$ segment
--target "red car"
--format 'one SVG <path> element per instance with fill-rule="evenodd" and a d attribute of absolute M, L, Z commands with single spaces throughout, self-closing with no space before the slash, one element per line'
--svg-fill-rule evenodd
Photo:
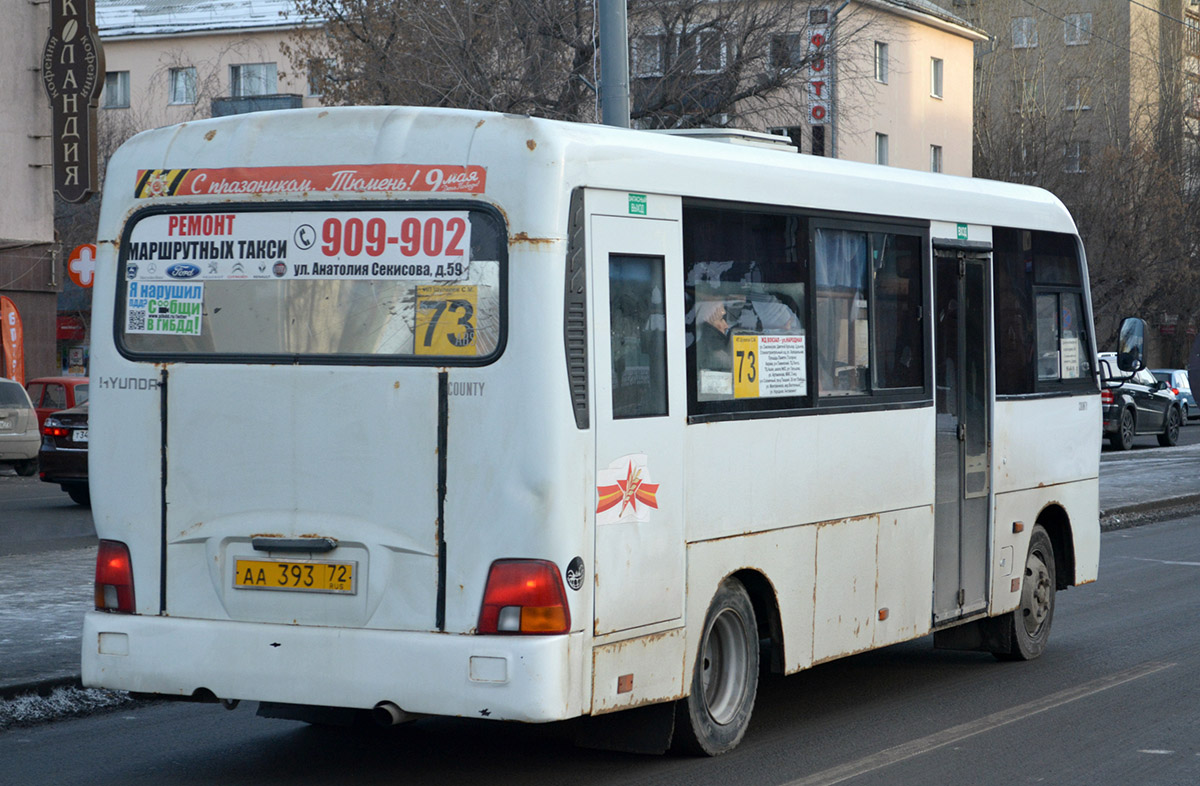
<path fill-rule="evenodd" d="M 57 377 L 39 377 L 28 382 L 26 388 L 36 410 L 39 426 L 44 422 L 45 418 L 54 412 L 75 407 L 88 400 L 89 378 L 85 376 L 59 376 Z"/>

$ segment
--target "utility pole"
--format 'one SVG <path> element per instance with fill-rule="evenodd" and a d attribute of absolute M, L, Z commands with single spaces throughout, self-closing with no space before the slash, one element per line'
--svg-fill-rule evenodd
<path fill-rule="evenodd" d="M 629 64 L 626 0 L 598 0 L 601 69 L 600 92 L 602 124 L 626 128 L 630 127 Z"/>

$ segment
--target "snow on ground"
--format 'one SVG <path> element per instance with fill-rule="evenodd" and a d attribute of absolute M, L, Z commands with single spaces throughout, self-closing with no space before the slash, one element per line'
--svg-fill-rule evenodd
<path fill-rule="evenodd" d="M 25 694 L 6 700 L 0 700 L 0 732 L 12 727 L 31 725 L 74 716 L 79 716 L 132 703 L 133 699 L 127 693 L 96 689 L 86 689 L 72 686 L 54 688 L 46 697 L 33 693 Z"/>

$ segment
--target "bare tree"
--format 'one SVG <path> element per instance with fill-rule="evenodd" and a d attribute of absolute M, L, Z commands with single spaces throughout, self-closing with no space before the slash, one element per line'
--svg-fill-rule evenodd
<path fill-rule="evenodd" d="M 1189 186 L 1187 161 L 1196 160 L 1195 139 L 1184 133 L 1182 30 L 1172 19 L 1124 4 L 1092 3 L 1085 15 L 1076 4 L 1052 0 L 1034 5 L 1016 0 L 992 0 L 972 7 L 978 15 L 973 21 L 997 36 L 976 54 L 975 173 L 980 176 L 1034 184 L 1055 192 L 1074 214 L 1088 255 L 1098 342 L 1103 348 L 1114 343 L 1119 322 L 1124 316 L 1139 316 L 1157 324 L 1165 313 L 1186 324 L 1200 311 L 1197 296 L 1200 272 L 1192 261 L 1197 248 L 1198 189 Z M 1159 342 L 1160 362 L 1179 363 L 1187 354 L 1170 340 Z M 1187 343 L 1182 329 L 1177 344 Z"/>
<path fill-rule="evenodd" d="M 321 71 L 327 104 L 406 104 L 457 107 L 532 114 L 556 119 L 594 121 L 599 117 L 595 87 L 598 70 L 598 34 L 593 3 L 578 0 L 295 0 L 297 17 L 307 22 L 286 44 L 285 53 L 294 68 Z M 647 128 L 743 124 L 771 109 L 803 102 L 800 91 L 810 61 L 832 56 L 833 46 L 808 46 L 808 4 L 754 0 L 631 0 L 629 10 L 632 68 L 632 118 Z M 850 42 L 855 27 L 848 22 L 838 45 Z"/>

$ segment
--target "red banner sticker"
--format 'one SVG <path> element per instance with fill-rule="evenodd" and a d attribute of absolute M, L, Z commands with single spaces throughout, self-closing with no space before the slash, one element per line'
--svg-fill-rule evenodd
<path fill-rule="evenodd" d="M 244 167 L 209 169 L 165 169 L 139 170 L 135 188 L 135 198 L 182 196 L 256 195 L 274 193 L 381 192 L 385 193 L 412 192 L 485 193 L 486 169 L 480 166 L 391 164 L 289 167 Z"/>

